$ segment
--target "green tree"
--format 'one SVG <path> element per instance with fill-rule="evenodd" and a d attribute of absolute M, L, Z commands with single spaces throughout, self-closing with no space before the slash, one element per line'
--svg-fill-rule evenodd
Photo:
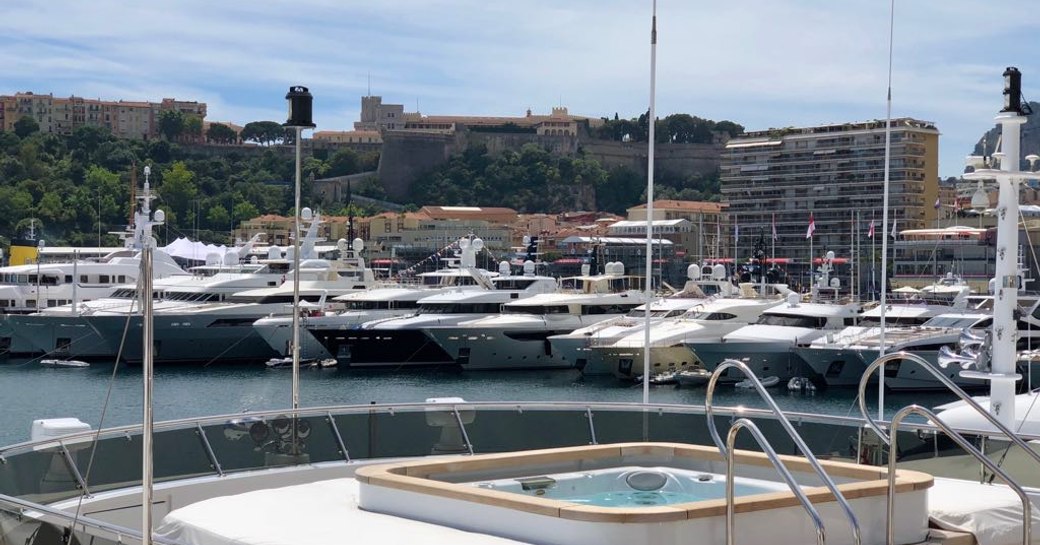
<path fill-rule="evenodd" d="M 24 139 L 35 133 L 37 133 L 40 129 L 38 122 L 32 116 L 24 115 L 13 124 L 15 134 L 20 138 Z"/>
<path fill-rule="evenodd" d="M 360 160 L 357 153 L 353 150 L 348 148 L 344 148 L 335 152 L 328 162 L 328 168 L 325 174 L 330 177 L 354 174 L 360 172 Z"/>
<path fill-rule="evenodd" d="M 162 171 L 162 182 L 159 188 L 159 192 L 163 199 L 175 213 L 182 217 L 191 216 L 188 212 L 192 201 L 198 193 L 195 183 L 195 174 L 189 170 L 184 162 L 179 161 L 172 164 L 170 168 Z"/>
<path fill-rule="evenodd" d="M 254 121 L 246 124 L 243 128 L 241 135 L 242 140 L 255 142 L 260 144 L 269 145 L 280 141 L 284 139 L 285 129 L 279 123 L 272 121 Z"/>
<path fill-rule="evenodd" d="M 195 141 L 199 139 L 203 136 L 203 123 L 201 118 L 195 115 L 190 114 L 183 116 L 183 135 L 191 141 Z"/>
<path fill-rule="evenodd" d="M 167 141 L 174 141 L 182 135 L 186 128 L 186 122 L 184 114 L 176 110 L 165 110 L 160 113 L 158 123 L 159 132 Z"/>
<path fill-rule="evenodd" d="M 206 137 L 209 142 L 220 144 L 233 144 L 237 142 L 238 136 L 232 128 L 224 124 L 218 123 L 211 123 L 206 132 Z"/>
<path fill-rule="evenodd" d="M 205 224 L 207 228 L 215 230 L 227 230 L 230 226 L 230 217 L 226 208 L 218 205 L 209 207 L 205 215 L 206 222 Z"/>

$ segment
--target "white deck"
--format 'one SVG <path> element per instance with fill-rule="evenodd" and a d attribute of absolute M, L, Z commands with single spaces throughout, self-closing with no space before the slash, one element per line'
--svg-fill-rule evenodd
<path fill-rule="evenodd" d="M 520 542 L 387 515 L 363 511 L 358 508 L 358 482 L 352 478 L 340 478 L 307 484 L 255 491 L 236 495 L 217 497 L 177 509 L 166 516 L 156 530 L 157 534 L 196 545 L 327 545 L 337 543 L 368 543 L 384 545 L 508 545 Z"/>

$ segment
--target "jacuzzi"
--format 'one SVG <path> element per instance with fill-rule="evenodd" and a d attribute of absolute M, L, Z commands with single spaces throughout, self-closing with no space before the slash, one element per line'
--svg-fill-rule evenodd
<path fill-rule="evenodd" d="M 432 458 L 358 468 L 359 505 L 361 509 L 529 542 L 552 545 L 652 543 L 656 545 L 725 544 L 725 461 L 713 447 L 665 443 L 629 443 L 443 458 Z M 744 545 L 775 545 L 779 543 L 815 543 L 816 531 L 798 500 L 777 475 L 763 453 L 735 451 L 736 541 Z M 884 468 L 823 460 L 822 464 L 851 505 L 858 517 L 864 545 L 885 543 L 887 475 Z M 916 544 L 927 537 L 927 490 L 933 483 L 930 475 L 900 469 L 896 478 L 895 542 Z M 824 519 L 828 544 L 853 544 L 851 529 L 843 512 L 803 458 L 783 455 L 782 459 Z"/>

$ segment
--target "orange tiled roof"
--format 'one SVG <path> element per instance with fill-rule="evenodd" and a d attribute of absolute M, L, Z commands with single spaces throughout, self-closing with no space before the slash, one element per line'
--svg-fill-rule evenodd
<path fill-rule="evenodd" d="M 696 211 L 722 212 L 720 211 L 728 206 L 724 203 L 701 201 L 663 200 L 657 200 L 653 202 L 655 209 L 672 209 Z M 630 209 L 642 209 L 646 208 L 646 204 L 640 204 Z"/>

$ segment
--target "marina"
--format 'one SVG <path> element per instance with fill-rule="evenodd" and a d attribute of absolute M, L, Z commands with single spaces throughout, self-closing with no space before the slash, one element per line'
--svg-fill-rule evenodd
<path fill-rule="evenodd" d="M 895 1 L 890 4 L 888 97 L 885 120 L 753 131 L 733 122 L 657 116 L 657 0 L 649 18 L 649 107 L 639 119 L 580 118 L 555 105 L 550 116 L 499 118 L 425 116 L 367 93 L 354 132 L 380 138 L 377 156 L 328 156 L 317 139 L 313 94 L 302 84 L 287 88 L 288 119 L 205 134 L 231 146 L 248 137 L 264 148 L 265 173 L 255 178 L 292 177 L 283 189 L 243 174 L 227 187 L 265 186 L 265 210 L 290 209 L 284 233 L 255 205 L 228 247 L 157 243 L 159 228 L 180 227 L 197 186 L 222 191 L 222 180 L 198 177 L 180 161 L 160 171 L 163 207 L 153 206 L 152 162 L 129 159 L 130 221 L 120 249 L 104 257 L 42 263 L 44 241 L 12 243 L 16 263 L 0 271 L 0 377 L 0 545 L 321 545 L 341 542 L 388 545 L 1034 545 L 1040 519 L 1040 303 L 1027 286 L 1040 271 L 1020 201 L 1030 190 L 1040 200 L 1040 155 L 1022 153 L 1030 114 L 1018 67 L 1005 67 L 997 135 L 986 133 L 959 179 L 977 184 L 970 200 L 980 226 L 941 228 L 937 124 L 891 114 Z M 380 184 L 379 198 L 499 191 L 531 194 L 529 202 L 596 207 L 609 189 L 623 189 L 623 164 L 609 174 L 594 160 L 631 147 L 633 164 L 646 170 L 646 202 L 621 221 L 581 212 L 584 224 L 545 248 L 550 218 L 525 219 L 506 206 L 393 206 L 356 227 L 351 185 Z M 149 154 L 178 154 L 202 128 L 207 105 L 166 100 L 121 107 L 148 108 L 161 127 L 134 128 Z M 683 182 L 664 191 L 670 197 L 708 194 L 724 203 L 655 199 L 656 148 L 674 160 L 676 143 L 710 146 L 723 157 L 713 166 L 686 162 Z M 22 144 L 18 161 L 33 161 L 34 94 L 17 94 L 20 117 L 9 136 L 0 117 L 0 144 Z M 192 219 L 235 231 L 235 192 L 227 207 L 192 204 Z M 343 200 L 344 223 L 304 204 L 303 187 L 318 201 Z M 97 247 L 102 247 L 102 181 L 119 182 L 91 167 L 97 186 Z M 995 73 L 987 75 L 986 108 L 999 104 Z M 413 170 L 388 166 L 395 154 L 415 156 Z M 472 212 L 503 219 L 481 233 Z M 84 122 L 74 116 L 48 125 L 51 134 Z M 876 238 L 881 252 L 860 246 L 860 229 Z M 615 151 L 588 146 L 591 131 Z M 931 259 L 931 282 L 920 271 Z"/>

